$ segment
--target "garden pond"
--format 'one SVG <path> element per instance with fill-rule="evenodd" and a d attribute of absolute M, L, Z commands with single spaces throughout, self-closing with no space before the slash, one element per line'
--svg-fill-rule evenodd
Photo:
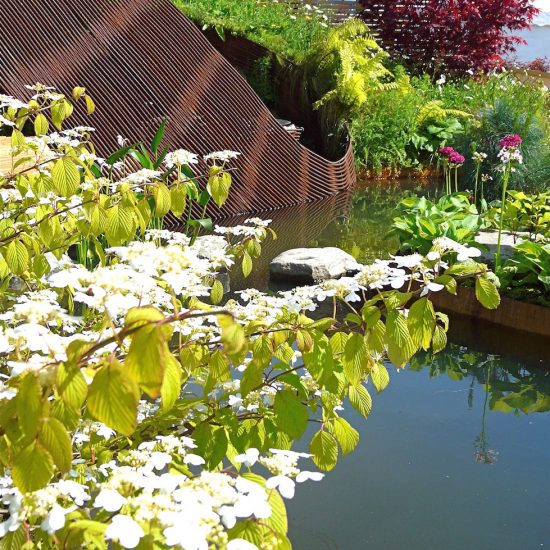
<path fill-rule="evenodd" d="M 345 412 L 362 437 L 358 448 L 320 483 L 301 487 L 289 505 L 290 537 L 298 550 L 344 549 L 406 550 L 427 549 L 494 549 L 506 550 L 543 548 L 550 545 L 550 347 L 546 341 L 477 325 L 470 320 L 453 319 L 448 349 L 434 357 L 423 356 L 400 372 L 390 367 L 390 386 L 374 399 L 373 412 L 366 423 L 352 408 Z M 404 195 L 418 189 L 419 184 L 393 185 L 386 184 L 359 188 L 353 197 L 342 196 L 269 214 L 279 239 L 265 246 L 265 252 L 247 281 L 234 281 L 233 286 L 275 287 L 269 283 L 268 263 L 278 252 L 300 246 L 340 246 L 364 263 L 396 252 L 398 243 L 386 237 L 395 208 Z M 435 194 L 434 186 L 422 186 L 422 194 Z"/>

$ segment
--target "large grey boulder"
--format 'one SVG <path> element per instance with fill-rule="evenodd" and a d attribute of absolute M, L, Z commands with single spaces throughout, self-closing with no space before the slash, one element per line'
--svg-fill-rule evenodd
<path fill-rule="evenodd" d="M 482 231 L 475 237 L 475 241 L 479 244 L 487 246 L 488 250 L 481 249 L 482 253 L 481 260 L 488 262 L 493 262 L 496 253 L 498 238 L 498 231 Z M 514 254 L 513 247 L 521 242 L 527 235 L 521 233 L 513 235 L 512 233 L 503 231 L 501 237 L 501 259 L 504 260 L 511 258 Z"/>
<path fill-rule="evenodd" d="M 293 249 L 283 252 L 270 262 L 270 273 L 272 278 L 280 280 L 289 280 L 307 282 L 338 278 L 358 271 L 360 266 L 351 255 L 336 247 L 326 247 L 322 248 L 301 248 Z"/>

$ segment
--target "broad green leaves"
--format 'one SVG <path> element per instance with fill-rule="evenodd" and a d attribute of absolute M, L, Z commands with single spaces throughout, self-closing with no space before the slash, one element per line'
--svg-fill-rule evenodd
<path fill-rule="evenodd" d="M 338 457 L 338 446 L 335 438 L 327 431 L 321 430 L 315 434 L 311 441 L 309 450 L 313 457 L 312 459 L 316 466 L 323 470 L 328 471 L 332 470 L 336 465 Z"/>
<path fill-rule="evenodd" d="M 71 441 L 65 427 L 60 421 L 55 418 L 45 418 L 42 423 L 39 436 L 39 441 L 52 457 L 54 463 L 61 472 L 66 472 L 71 468 L 72 454 L 72 448 Z"/>
<path fill-rule="evenodd" d="M 431 344 L 436 322 L 435 312 L 432 304 L 426 296 L 416 301 L 411 307 L 409 311 L 407 322 L 409 330 L 410 336 L 416 347 L 428 350 Z"/>
<path fill-rule="evenodd" d="M 417 349 L 417 347 L 410 333 L 406 317 L 399 310 L 392 310 L 387 314 L 386 331 L 385 336 L 388 356 L 392 363 L 399 368 L 404 366 L 413 355 Z"/>
<path fill-rule="evenodd" d="M 112 362 L 101 367 L 97 372 L 89 389 L 87 404 L 88 411 L 98 420 L 117 431 L 125 435 L 131 435 L 135 429 L 137 421 L 137 407 L 140 395 L 137 382 L 130 377 L 118 361 L 114 360 Z"/>
<path fill-rule="evenodd" d="M 500 296 L 498 290 L 493 282 L 484 277 L 477 277 L 475 285 L 475 293 L 478 300 L 486 309 L 496 309 L 500 304 Z"/>
<path fill-rule="evenodd" d="M 363 417 L 368 418 L 372 409 L 372 399 L 368 391 L 365 387 L 361 385 L 355 386 L 350 386 L 348 390 L 348 397 L 351 404 L 357 412 L 359 412 Z"/>
<path fill-rule="evenodd" d="M 58 194 L 65 197 L 69 197 L 75 194 L 79 188 L 80 180 L 80 175 L 75 163 L 70 159 L 66 157 L 62 157 L 54 163 L 51 173 L 53 187 Z"/>
<path fill-rule="evenodd" d="M 275 399 L 274 406 L 275 420 L 278 427 L 293 439 L 298 439 L 302 436 L 306 429 L 308 420 L 308 415 L 307 408 L 303 406 L 299 397 L 294 393 L 288 390 L 277 392 Z"/>
<path fill-rule="evenodd" d="M 15 457 L 12 469 L 12 475 L 14 482 L 19 489 L 23 492 L 35 491 L 41 488 L 51 479 L 54 470 L 52 456 L 39 444 L 33 444 L 27 447 Z"/>

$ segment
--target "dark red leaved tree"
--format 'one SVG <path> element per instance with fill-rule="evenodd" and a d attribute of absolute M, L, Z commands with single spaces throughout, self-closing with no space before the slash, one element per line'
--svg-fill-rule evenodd
<path fill-rule="evenodd" d="M 502 64 L 502 54 L 515 51 L 516 45 L 524 42 L 512 32 L 529 28 L 534 16 L 539 12 L 531 0 L 359 0 L 364 21 L 378 32 L 384 46 L 393 54 L 403 58 L 407 63 L 420 69 L 436 73 L 444 71 L 459 73 L 471 70 L 486 71 Z"/>

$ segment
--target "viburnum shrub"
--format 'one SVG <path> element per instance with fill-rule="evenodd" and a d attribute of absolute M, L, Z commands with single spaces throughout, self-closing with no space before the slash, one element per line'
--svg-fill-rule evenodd
<path fill-rule="evenodd" d="M 419 69 L 437 73 L 446 71 L 461 73 L 468 71 L 487 71 L 502 64 L 502 54 L 515 51 L 515 46 L 525 42 L 511 33 L 529 28 L 532 19 L 538 12 L 531 0 L 387 0 L 383 2 L 376 0 L 359 0 L 364 10 L 363 17 L 367 24 L 375 24 L 383 44 L 392 54 L 400 56 L 411 65 Z"/>
<path fill-rule="evenodd" d="M 223 199 L 228 178 L 223 166 L 236 153 L 222 152 L 206 156 L 212 164 L 205 184 L 188 174 L 197 156 L 182 150 L 168 154 L 151 168 L 130 172 L 122 159 L 133 151 L 146 152 L 142 146 L 116 154 L 122 164 L 117 171 L 93 153 L 92 128 L 48 131 L 54 107 L 63 102 L 63 113 L 70 111 L 70 100 L 41 86 L 30 104 L 0 95 L 4 128 L 11 132 L 16 158 L 12 173 L 0 179 L 3 204 L 0 226 L 0 253 L 4 293 L 0 321 L 0 493 L 3 505 L 0 533 L 5 547 L 75 549 L 164 548 L 241 550 L 291 547 L 283 498 L 293 498 L 296 484 L 324 478 L 311 464 L 327 472 L 358 445 L 359 434 L 340 414 L 346 403 L 368 418 L 372 405 L 370 390 L 383 391 L 389 382 L 388 361 L 400 369 L 420 350 L 440 351 L 446 346 L 448 318 L 433 308 L 431 292 L 456 292 L 457 279 L 474 278 L 478 297 L 487 307 L 496 307 L 500 299 L 486 266 L 473 260 L 480 252 L 444 237 L 435 241 L 426 257 L 415 254 L 360 267 L 357 275 L 271 295 L 252 289 L 226 298 L 218 275 L 240 261 L 246 274 L 269 231 L 268 222 L 254 217 L 235 227 L 213 227 L 214 234 L 198 238 L 191 223 L 188 234 L 171 232 L 149 222 L 167 212 L 183 214 L 186 201 L 207 191 L 215 200 Z M 73 249 L 91 238 L 97 258 L 70 259 Z M 315 427 L 307 454 L 290 450 L 295 441 L 305 436 L 308 425 Z M 27 138 L 17 128 L 24 117 L 40 136 Z M 334 314 L 323 318 L 315 311 L 322 301 L 332 302 Z M 19 291 L 7 291 L 10 280 L 21 285 Z M 346 317 L 336 316 L 338 303 L 348 311 Z"/>

